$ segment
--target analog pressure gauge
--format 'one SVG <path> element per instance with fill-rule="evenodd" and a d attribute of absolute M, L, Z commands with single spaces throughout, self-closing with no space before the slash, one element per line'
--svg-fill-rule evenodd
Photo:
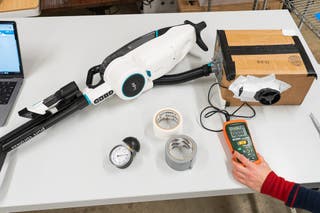
<path fill-rule="evenodd" d="M 132 162 L 137 152 L 139 152 L 140 148 L 140 144 L 138 140 L 136 138 L 132 137 L 128 137 L 123 140 L 124 144 L 121 144 L 116 146 L 110 151 L 109 158 L 110 162 L 115 166 L 122 169 L 127 168 Z"/>

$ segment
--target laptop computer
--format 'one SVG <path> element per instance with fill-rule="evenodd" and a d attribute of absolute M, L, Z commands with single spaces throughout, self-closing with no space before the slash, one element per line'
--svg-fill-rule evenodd
<path fill-rule="evenodd" d="M 11 110 L 16 99 L 24 78 L 22 65 L 19 45 L 18 34 L 16 24 L 14 21 L 0 21 L 0 126 L 4 125 Z"/>

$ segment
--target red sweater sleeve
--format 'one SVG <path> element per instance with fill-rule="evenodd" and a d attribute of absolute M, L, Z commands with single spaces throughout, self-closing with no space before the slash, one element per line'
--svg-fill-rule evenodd
<path fill-rule="evenodd" d="M 292 207 L 305 209 L 315 213 L 320 213 L 320 192 L 309 189 L 299 185 L 292 182 L 286 181 L 284 178 L 277 176 L 273 171 L 268 174 L 261 188 L 261 193 L 266 194 L 278 199 L 282 200 L 287 206 Z"/>
<path fill-rule="evenodd" d="M 272 171 L 271 171 L 266 178 L 261 188 L 261 193 L 269 195 L 273 197 L 281 200 L 285 202 L 287 202 L 289 195 L 292 190 L 293 186 L 294 188 L 295 183 L 287 181 L 283 178 L 278 176 Z"/>

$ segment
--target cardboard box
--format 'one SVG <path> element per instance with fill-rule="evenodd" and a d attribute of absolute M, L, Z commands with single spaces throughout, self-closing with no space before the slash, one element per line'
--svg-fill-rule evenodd
<path fill-rule="evenodd" d="M 235 4 L 249 3 L 253 4 L 253 0 L 210 0 L 212 2 L 210 2 L 212 6 L 222 5 Z M 208 2 L 209 0 L 197 0 L 199 1 L 199 5 L 201 6 L 205 6 L 205 8 L 208 4 Z"/>
<path fill-rule="evenodd" d="M 244 76 L 250 75 L 258 77 L 266 76 L 271 74 L 275 74 L 276 78 L 291 85 L 291 88 L 281 93 L 281 99 L 275 104 L 280 105 L 298 105 L 302 103 L 313 82 L 317 77 L 316 73 L 308 57 L 302 44 L 297 36 L 285 36 L 282 30 L 217 30 L 217 39 L 215 48 L 214 59 L 219 61 L 223 64 L 222 68 L 221 85 L 229 87 L 232 82 L 241 75 Z M 234 93 L 226 89 L 221 89 L 222 98 L 226 100 L 229 105 L 237 106 L 243 104 L 240 100 L 233 97 Z M 260 105 L 260 102 L 250 102 L 250 104 L 256 105 Z"/>
<path fill-rule="evenodd" d="M 225 2 L 221 0 L 219 0 L 218 3 L 213 3 L 211 6 L 210 11 L 235 11 L 248 10 L 252 10 L 253 8 L 253 0 L 249 1 L 245 0 L 230 0 L 226 1 L 226 3 L 219 4 L 219 2 Z M 198 0 L 193 1 L 181 0 L 177 0 L 177 4 L 179 12 L 199 12 L 206 11 L 208 10 L 207 6 L 200 6 L 200 4 Z M 282 9 L 283 5 L 283 4 L 282 0 L 268 0 L 266 10 L 278 9 Z M 262 10 L 263 8 L 263 0 L 259 0 L 257 8 L 258 10 Z"/>

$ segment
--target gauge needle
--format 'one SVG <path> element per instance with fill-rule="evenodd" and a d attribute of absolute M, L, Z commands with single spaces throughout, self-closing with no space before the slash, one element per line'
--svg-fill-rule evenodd
<path fill-rule="evenodd" d="M 129 154 L 120 154 L 122 155 L 117 155 L 117 157 L 123 156 L 127 156 Z"/>

